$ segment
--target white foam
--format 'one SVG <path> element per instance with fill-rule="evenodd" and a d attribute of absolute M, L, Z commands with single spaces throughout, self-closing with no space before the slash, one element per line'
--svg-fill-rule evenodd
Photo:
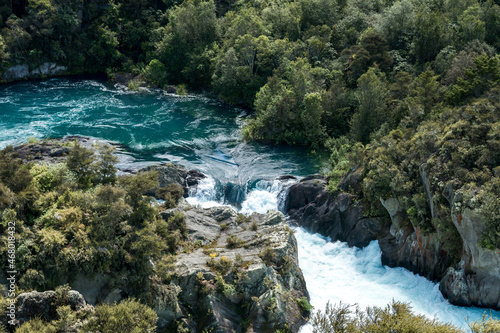
<path fill-rule="evenodd" d="M 189 195 L 187 199 L 188 203 L 194 206 L 199 206 L 203 208 L 208 208 L 218 206 L 222 206 L 222 204 L 216 201 L 216 187 L 215 189 L 216 181 L 211 177 L 209 176 L 200 180 L 196 188 L 190 189 L 188 195 Z"/>
<path fill-rule="evenodd" d="M 394 300 L 399 301 L 410 302 L 414 312 L 449 323 L 462 328 L 467 328 L 466 317 L 472 322 L 481 317 L 485 309 L 460 307 L 451 305 L 442 295 L 439 290 L 438 285 L 403 268 L 390 268 L 382 265 L 378 242 L 374 241 L 364 249 L 350 248 L 344 242 L 331 242 L 327 239 L 317 234 L 312 234 L 301 228 L 296 228 L 295 233 L 298 243 L 299 263 L 304 275 L 311 298 L 311 303 L 317 310 L 324 310 L 327 302 L 334 303 L 342 302 L 352 304 L 356 303 L 363 309 L 369 306 L 375 306 L 384 307 Z M 308 324 L 300 332 L 312 332 L 312 328 Z M 494 315 L 500 318 L 500 313 L 493 311 Z"/>

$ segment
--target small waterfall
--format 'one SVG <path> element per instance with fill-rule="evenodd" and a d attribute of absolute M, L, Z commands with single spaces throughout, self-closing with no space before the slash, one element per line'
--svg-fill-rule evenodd
<path fill-rule="evenodd" d="M 223 205 L 217 200 L 216 182 L 213 177 L 208 176 L 205 178 L 201 179 L 196 187 L 189 189 L 188 198 L 185 199 L 192 205 L 199 206 L 206 208 Z"/>

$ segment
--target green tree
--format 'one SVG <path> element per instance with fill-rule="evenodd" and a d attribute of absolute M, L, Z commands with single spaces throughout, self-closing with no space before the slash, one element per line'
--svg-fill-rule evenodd
<path fill-rule="evenodd" d="M 325 25 L 330 27 L 336 24 L 339 18 L 339 10 L 338 6 L 337 1 L 325 0 L 301 0 L 299 1 L 302 14 L 300 21 L 303 31 L 312 26 L 318 26 Z"/>
<path fill-rule="evenodd" d="M 325 136 L 325 129 L 320 123 L 323 112 L 321 94 L 324 90 L 324 82 L 320 79 L 326 74 L 326 70 L 321 68 L 313 68 L 304 58 L 284 63 L 260 90 L 255 100 L 256 118 L 248 122 L 244 129 L 244 135 L 246 139 L 265 140 L 272 140 L 278 143 L 297 144 L 316 144 L 321 143 Z M 312 123 L 319 126 L 310 127 Z"/>
<path fill-rule="evenodd" d="M 78 183 L 85 189 L 90 188 L 95 181 L 95 170 L 93 164 L 95 161 L 95 157 L 93 152 L 80 145 L 79 141 L 75 141 L 73 147 L 68 155 L 66 160 L 66 164 L 69 170 L 73 172 L 76 176 Z"/>
<path fill-rule="evenodd" d="M 481 14 L 479 5 L 475 5 L 468 8 L 461 15 L 458 20 L 458 42 L 461 46 L 465 43 L 476 39 L 481 41 L 485 39 L 486 34 L 486 30 L 485 23 L 481 19 Z"/>
<path fill-rule="evenodd" d="M 380 31 L 382 35 L 386 40 L 390 49 L 394 49 L 401 50 L 403 54 L 408 53 L 411 45 L 412 36 L 415 30 L 415 20 L 416 14 L 415 7 L 411 0 L 403 0 L 401 1 L 397 1 L 383 12 L 381 17 L 377 23 L 376 30 Z"/>
<path fill-rule="evenodd" d="M 356 94 L 359 104 L 358 110 L 354 115 L 351 122 L 351 134 L 354 140 L 358 141 L 364 144 L 368 143 L 372 132 L 378 129 L 386 119 L 387 106 L 386 105 L 389 91 L 387 85 L 384 75 L 379 72 L 376 68 L 372 67 L 357 80 L 358 87 Z"/>
<path fill-rule="evenodd" d="M 158 60 L 154 59 L 150 61 L 150 62 L 146 67 L 144 71 L 144 74 L 147 79 L 151 82 L 158 87 L 162 87 L 167 84 L 167 77 L 166 68 L 164 64 Z"/>
<path fill-rule="evenodd" d="M 463 102 L 464 99 L 471 96 L 479 97 L 486 91 L 500 82 L 500 64 L 497 58 L 486 56 L 485 54 L 474 59 L 475 67 L 468 69 L 465 73 L 465 79 L 458 78 L 457 83 L 451 87 L 446 97 L 448 102 L 452 104 L 457 104 Z"/>
<path fill-rule="evenodd" d="M 415 104 L 422 106 L 423 110 L 423 114 L 424 118 L 428 116 L 431 112 L 436 102 L 440 100 L 440 89 L 439 76 L 435 74 L 432 70 L 428 68 L 427 70 L 422 73 L 414 80 L 410 94 L 410 103 Z"/>
<path fill-rule="evenodd" d="M 446 44 L 446 28 L 448 21 L 443 12 L 431 10 L 427 5 L 421 5 L 416 16 L 415 27 L 415 32 L 412 44 L 412 52 L 417 61 L 422 64 L 433 60 L 439 52 Z"/>
<path fill-rule="evenodd" d="M 210 57 L 210 50 L 215 47 L 214 42 L 218 41 L 220 32 L 215 10 L 215 5 L 213 0 L 204 1 L 202 0 L 188 0 L 170 10 L 169 21 L 165 35 L 159 46 L 159 60 L 165 64 L 168 72 L 174 82 L 188 82 L 194 86 L 207 86 L 210 82 L 211 76 L 209 63 Z"/>

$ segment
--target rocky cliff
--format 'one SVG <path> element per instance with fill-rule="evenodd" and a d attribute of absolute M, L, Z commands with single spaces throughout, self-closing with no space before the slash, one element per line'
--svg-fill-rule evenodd
<path fill-rule="evenodd" d="M 147 201 L 153 203 L 157 221 L 165 220 L 168 224 L 156 222 L 156 228 L 163 228 L 171 223 L 178 223 L 174 229 L 165 232 L 174 234 L 173 238 L 165 237 L 167 244 L 170 240 L 175 243 L 175 252 L 164 253 L 155 259 L 146 256 L 140 264 L 147 273 L 143 281 L 144 287 L 140 298 L 158 314 L 158 329 L 181 329 L 194 332 L 208 331 L 215 332 L 273 332 L 279 329 L 288 329 L 292 332 L 297 332 L 309 314 L 308 302 L 309 298 L 303 276 L 298 264 L 297 244 L 293 232 L 288 226 L 282 213 L 272 210 L 264 214 L 241 215 L 228 205 L 205 209 L 189 205 L 182 197 L 175 208 L 166 209 L 150 197 Z M 64 275 L 64 271 L 56 277 L 59 285 L 69 284 L 74 302 L 70 304 L 73 311 L 83 308 L 89 309 L 100 304 L 112 304 L 136 295 L 137 284 L 131 282 L 134 277 L 129 263 L 117 262 L 114 268 L 92 273 L 77 270 L 75 275 Z M 11 148 L 25 162 L 63 162 L 72 147 L 67 142 L 77 140 L 83 145 L 93 149 L 91 138 L 72 137 L 62 140 L 30 143 Z M 165 163 L 149 166 L 139 170 L 119 169 L 120 173 L 128 174 L 157 171 L 159 188 L 163 189 L 173 184 L 186 194 L 205 176 L 196 170 L 189 171 L 181 165 Z M 40 287 L 38 292 L 25 293 L 17 297 L 19 324 L 40 315 L 46 321 L 57 320 L 58 316 L 53 305 L 55 292 Z M 155 197 L 158 189 L 152 189 L 144 194 Z M 157 246 L 154 239 L 147 242 L 148 246 Z M 106 252 L 108 248 L 100 247 L 97 251 Z M 110 247 L 119 247 L 114 242 Z"/>
<path fill-rule="evenodd" d="M 185 214 L 189 240 L 196 244 L 194 249 L 178 255 L 170 287 L 176 290 L 175 307 L 158 308 L 161 319 L 168 321 L 168 318 L 182 318 L 193 331 L 206 327 L 214 328 L 214 332 L 265 332 L 287 327 L 293 332 L 297 332 L 300 326 L 304 324 L 307 312 L 299 306 L 298 299 L 307 299 L 308 295 L 302 273 L 298 265 L 296 240 L 287 225 L 283 214 L 277 211 L 269 211 L 265 214 L 254 214 L 249 217 L 237 214 L 232 208 L 227 206 L 202 209 L 183 204 L 180 207 L 163 212 L 162 215 L 166 218 L 181 210 Z"/>
<path fill-rule="evenodd" d="M 347 193 L 349 187 L 353 193 L 360 193 L 354 189 L 357 181 L 351 173 L 339 186 L 343 191 L 333 194 L 326 190 L 327 181 L 318 176 L 307 177 L 290 187 L 286 197 L 285 210 L 292 220 L 309 230 L 329 237 L 333 240 L 345 241 L 351 246 L 365 247 L 371 240 L 378 240 L 382 253 L 382 263 L 392 267 L 403 267 L 440 283 L 440 290 L 451 303 L 458 305 L 500 308 L 500 250 L 490 250 L 480 246 L 480 236 L 485 226 L 478 211 L 469 208 L 461 209 L 462 195 L 453 192 L 452 188 L 437 189 L 432 187 L 423 170 L 422 177 L 430 211 L 435 218 L 439 215 L 438 208 L 433 206 L 433 197 L 438 190 L 446 198 L 451 209 L 446 211 L 453 224 L 445 229 L 437 225 L 434 232 L 424 232 L 410 223 L 406 212 L 397 198 L 380 199 L 389 216 L 389 220 L 379 217 L 365 217 L 366 212 L 358 195 Z"/>

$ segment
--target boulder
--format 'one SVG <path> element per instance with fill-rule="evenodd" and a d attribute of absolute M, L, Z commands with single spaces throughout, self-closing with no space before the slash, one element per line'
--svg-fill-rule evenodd
<path fill-rule="evenodd" d="M 180 291 L 175 301 L 179 306 L 178 311 L 169 318 L 184 318 L 185 325 L 192 331 L 211 328 L 213 332 L 266 332 L 287 326 L 295 333 L 304 324 L 306 315 L 297 304 L 297 298 L 308 297 L 305 282 L 298 264 L 297 245 L 293 233 L 288 227 L 284 215 L 276 210 L 263 214 L 253 213 L 249 218 L 243 219 L 229 206 L 206 209 L 192 207 L 184 212 L 188 237 L 191 242 L 202 241 L 203 247 L 179 254 L 175 266 L 175 276 L 171 281 Z M 226 271 L 220 271 L 209 263 L 224 261 L 231 263 Z M 164 219 L 173 212 L 163 212 Z"/>
<path fill-rule="evenodd" d="M 294 222 L 312 232 L 321 234 L 330 238 L 334 241 L 338 240 L 347 242 L 349 246 L 365 247 L 372 241 L 380 237 L 383 233 L 382 224 L 377 219 L 365 218 L 363 214 L 363 208 L 361 204 L 355 200 L 355 196 L 347 193 L 340 193 L 336 196 L 328 192 L 326 188 L 327 184 L 326 180 L 314 177 L 315 178 L 306 178 L 300 182 L 291 186 L 286 196 L 285 207 L 285 211 Z"/>
<path fill-rule="evenodd" d="M 57 319 L 56 304 L 56 292 L 52 290 L 42 292 L 32 291 L 33 292 L 23 293 L 17 296 L 17 304 L 18 306 L 16 315 L 19 325 L 35 317 L 39 317 L 47 321 Z M 83 296 L 78 291 L 71 290 L 69 293 L 69 299 L 68 303 L 62 305 L 70 305 L 73 311 L 79 311 L 84 309 L 88 306 Z"/>

